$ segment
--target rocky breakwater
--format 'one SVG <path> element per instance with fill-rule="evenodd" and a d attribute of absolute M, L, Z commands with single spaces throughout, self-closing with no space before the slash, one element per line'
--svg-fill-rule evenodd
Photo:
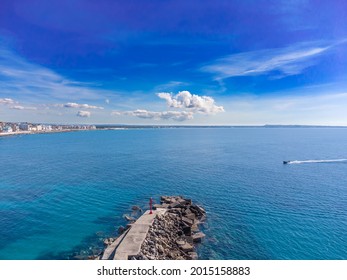
<path fill-rule="evenodd" d="M 196 252 L 196 243 L 201 243 L 205 236 L 200 230 L 198 226 L 206 220 L 206 211 L 201 207 L 192 203 L 192 199 L 187 199 L 180 196 L 162 196 L 159 204 L 152 205 L 154 209 L 164 208 L 165 212 L 162 214 L 158 214 L 149 230 L 147 235 L 141 247 L 140 255 L 132 259 L 157 260 L 187 260 L 198 259 L 198 256 Z"/>

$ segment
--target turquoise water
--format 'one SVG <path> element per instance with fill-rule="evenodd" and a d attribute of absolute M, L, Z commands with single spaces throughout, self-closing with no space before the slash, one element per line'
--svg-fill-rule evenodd
<path fill-rule="evenodd" d="M 202 259 L 347 259 L 347 162 L 314 162 L 283 165 L 282 160 L 343 159 L 347 157 L 347 129 L 289 128 L 219 128 L 197 129 L 158 129 L 102 131 L 0 137 L 0 259 L 69 259 L 101 249 L 103 237 L 111 235 L 125 222 L 121 215 L 129 213 L 132 205 L 137 204 L 145 208 L 149 197 L 159 198 L 161 194 L 173 195 L 180 194 L 192 198 L 207 209 L 208 221 L 204 228 L 207 238 L 198 249 Z"/>

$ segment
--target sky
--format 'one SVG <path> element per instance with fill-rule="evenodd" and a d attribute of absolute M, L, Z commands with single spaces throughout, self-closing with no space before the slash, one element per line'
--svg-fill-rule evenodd
<path fill-rule="evenodd" d="M 232 0 L 147 0 L 0 0 L 0 121 L 52 123 L 130 124 L 221 125 L 299 124 L 304 125 L 347 125 L 347 0 L 324 1 L 316 0 L 246 0 L 242 1 Z"/>

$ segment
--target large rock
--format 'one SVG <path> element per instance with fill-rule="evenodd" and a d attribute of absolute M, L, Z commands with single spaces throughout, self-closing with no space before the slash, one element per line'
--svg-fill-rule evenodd
<path fill-rule="evenodd" d="M 125 227 L 121 226 L 118 228 L 118 234 L 122 234 L 125 230 Z"/>
<path fill-rule="evenodd" d="M 205 237 L 205 234 L 201 232 L 199 232 L 192 235 L 193 240 L 195 243 L 202 242 L 202 241 Z"/>
<path fill-rule="evenodd" d="M 181 208 L 181 204 L 180 203 L 175 201 L 176 202 L 172 202 L 169 206 L 168 208 Z"/>
<path fill-rule="evenodd" d="M 162 208 L 166 208 L 164 209 L 168 208 L 169 204 L 154 204 L 153 206 L 153 210 L 159 209 Z"/>
<path fill-rule="evenodd" d="M 176 243 L 178 246 L 182 246 L 187 243 L 185 242 L 187 241 L 181 240 L 177 240 Z"/>
<path fill-rule="evenodd" d="M 187 224 L 185 225 L 192 226 L 194 224 L 194 220 L 190 219 L 186 217 L 182 217 L 182 219 L 181 219 L 183 223 Z"/>
<path fill-rule="evenodd" d="M 159 253 L 162 254 L 164 253 L 164 249 L 162 245 L 158 245 L 158 247 L 157 248 Z"/>
<path fill-rule="evenodd" d="M 128 221 L 135 221 L 136 219 L 134 217 L 124 214 L 123 217 Z"/>
<path fill-rule="evenodd" d="M 189 256 L 191 260 L 197 260 L 198 258 L 198 256 L 196 252 L 189 252 L 188 255 Z"/>
<path fill-rule="evenodd" d="M 185 243 L 185 244 L 178 247 L 184 252 L 190 252 L 194 250 L 194 247 L 188 243 Z"/>
<path fill-rule="evenodd" d="M 191 227 L 189 226 L 183 226 L 182 230 L 183 230 L 184 235 L 189 236 L 191 235 Z"/>
<path fill-rule="evenodd" d="M 188 214 L 186 213 L 185 217 L 194 221 L 196 219 L 196 215 L 193 213 Z"/>
<path fill-rule="evenodd" d="M 191 228 L 191 231 L 194 232 L 199 232 L 198 224 L 196 223 L 195 222 Z"/>
<path fill-rule="evenodd" d="M 140 211 L 141 209 L 138 205 L 134 205 L 133 207 L 132 205 L 132 210 L 135 211 Z"/>

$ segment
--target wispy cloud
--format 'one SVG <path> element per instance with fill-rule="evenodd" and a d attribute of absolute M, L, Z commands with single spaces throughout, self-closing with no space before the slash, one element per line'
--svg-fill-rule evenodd
<path fill-rule="evenodd" d="M 101 109 L 101 110 L 105 108 L 97 106 L 85 104 L 81 104 L 70 102 L 69 103 L 63 104 L 56 104 L 57 107 L 72 108 L 89 109 Z"/>
<path fill-rule="evenodd" d="M 321 55 L 334 45 L 334 44 L 322 46 L 322 44 L 311 42 L 313 43 L 302 43 L 283 48 L 269 49 L 246 52 L 233 54 L 219 59 L 200 68 L 201 71 L 206 72 L 213 73 L 216 80 L 239 76 L 252 76 L 269 74 L 273 71 L 277 72 L 276 77 L 281 77 L 299 74 L 308 67 L 316 63 L 316 58 Z"/>
<path fill-rule="evenodd" d="M 143 110 L 137 109 L 139 110 L 129 111 L 113 111 L 110 115 L 117 116 L 123 115 L 128 116 L 132 116 L 144 119 L 165 120 L 184 121 L 193 119 L 193 114 L 192 112 L 180 111 L 167 111 L 159 112 Z"/>
<path fill-rule="evenodd" d="M 168 82 L 163 84 L 157 85 L 154 89 L 154 91 L 158 92 L 159 91 L 175 91 L 179 89 L 180 88 L 185 87 L 189 85 L 189 83 L 180 81 L 170 81 Z"/>
<path fill-rule="evenodd" d="M 105 96 L 112 95 L 110 91 L 101 89 L 92 83 L 85 83 L 72 80 L 54 71 L 40 65 L 28 61 L 5 46 L 0 42 L 0 94 L 3 95 L 20 97 L 23 101 L 23 99 L 35 101 L 52 100 L 52 99 L 59 100 L 74 99 L 78 100 L 85 99 L 100 99 L 104 100 Z"/>
<path fill-rule="evenodd" d="M 80 117 L 87 118 L 91 116 L 91 112 L 87 111 L 78 111 L 77 116 Z"/>
<path fill-rule="evenodd" d="M 201 113 L 209 115 L 210 114 L 215 114 L 220 112 L 224 112 L 223 106 L 219 106 L 215 105 L 215 102 L 213 98 L 208 96 L 201 96 L 194 94 L 192 94 L 188 91 L 180 91 L 178 94 L 174 95 L 172 93 L 162 92 L 157 94 L 159 98 L 166 100 L 168 106 L 174 108 L 183 108 L 188 109 L 192 111 Z"/>
<path fill-rule="evenodd" d="M 0 98 L 0 104 L 5 104 L 6 105 L 10 104 L 14 104 L 15 102 L 13 99 L 9 98 Z"/>
<path fill-rule="evenodd" d="M 18 110 L 37 110 L 37 108 L 35 107 L 27 107 L 19 105 L 14 105 L 16 106 L 12 106 L 8 107 L 11 109 Z"/>

